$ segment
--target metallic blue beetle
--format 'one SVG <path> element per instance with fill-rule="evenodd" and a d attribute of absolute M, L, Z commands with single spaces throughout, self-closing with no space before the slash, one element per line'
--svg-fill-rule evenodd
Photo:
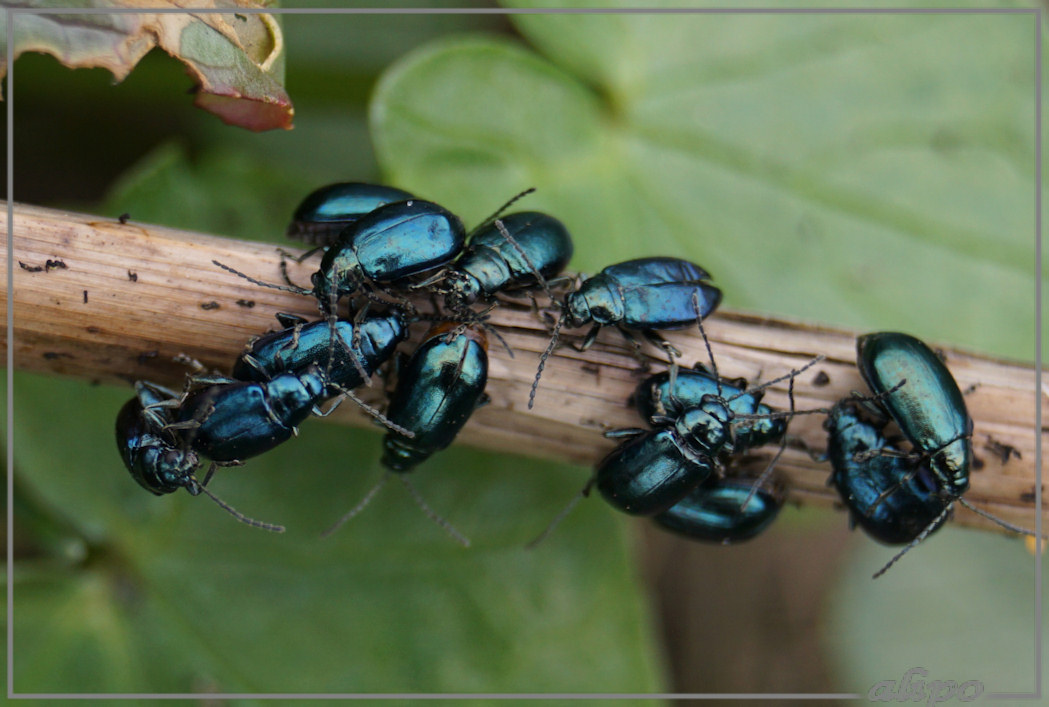
<path fill-rule="evenodd" d="M 238 462 L 263 453 L 284 442 L 297 432 L 297 426 L 309 416 L 318 402 L 326 395 L 327 381 L 318 365 L 311 365 L 305 371 L 282 373 L 265 382 L 233 381 L 204 386 L 190 391 L 181 402 L 171 428 L 186 430 L 193 448 L 201 455 L 217 462 Z"/>
<path fill-rule="evenodd" d="M 858 523 L 875 538 L 888 543 L 909 543 L 873 576 L 878 578 L 907 552 L 942 525 L 956 502 L 1014 532 L 1031 535 L 1031 531 L 1020 528 L 972 506 L 962 496 L 968 488 L 972 454 L 972 423 L 962 395 L 952 375 L 934 351 L 915 337 L 895 332 L 878 332 L 857 338 L 857 361 L 859 370 L 875 395 L 865 401 L 894 420 L 915 449 L 907 454 L 886 443 L 878 427 L 857 418 L 853 409 L 843 401 L 836 406 L 825 425 L 829 433 L 828 454 L 834 470 L 831 479 Z"/>
<path fill-rule="evenodd" d="M 763 388 L 786 379 L 791 380 L 821 359 L 817 358 L 802 368 L 748 391 L 744 380 L 728 381 L 704 370 L 679 371 L 656 374 L 641 382 L 633 395 L 640 414 L 654 429 L 628 429 L 611 431 L 605 436 L 630 438 L 598 463 L 593 482 L 612 505 L 629 513 L 651 515 L 666 511 L 709 480 L 729 456 L 766 443 L 784 439 L 787 418 L 797 412 L 781 414 L 760 403 Z M 756 500 L 764 477 L 756 480 L 739 500 L 740 522 L 753 513 L 760 518 L 767 504 L 761 499 Z M 729 497 L 732 492 L 726 490 L 722 497 Z M 760 508 L 749 509 L 755 501 Z"/>
<path fill-rule="evenodd" d="M 260 286 L 316 297 L 320 309 L 329 315 L 334 338 L 335 311 L 340 298 L 358 293 L 368 294 L 375 289 L 388 291 L 390 287 L 447 265 L 460 253 L 465 242 L 465 230 L 459 218 L 433 202 L 413 199 L 386 204 L 368 213 L 344 228 L 324 254 L 320 267 L 311 277 L 312 288 L 308 289 L 290 284 L 282 285 L 260 281 L 217 261 L 212 262 L 217 266 Z"/>
<path fill-rule="evenodd" d="M 593 322 L 593 327 L 584 340 L 584 348 L 594 341 L 599 327 L 612 325 L 644 332 L 684 328 L 707 316 L 716 309 L 721 300 L 721 290 L 705 282 L 711 277 L 702 267 L 681 259 L 664 257 L 652 257 L 628 261 L 610 266 L 583 282 L 576 291 L 566 295 L 564 306 L 569 326 L 580 327 Z"/>
<path fill-rule="evenodd" d="M 435 453 L 450 445 L 475 409 L 487 401 L 484 392 L 488 371 L 487 342 L 483 329 L 476 325 L 445 322 L 433 327 L 405 365 L 399 370 L 397 384 L 387 411 L 391 429 L 384 439 L 381 463 L 388 469 L 379 482 L 356 506 L 341 517 L 324 535 L 330 535 L 364 509 L 393 472 L 409 491 L 424 512 L 462 545 L 469 546 L 469 540 L 431 509 L 409 482 L 407 473 Z"/>
<path fill-rule="evenodd" d="M 199 483 L 193 474 L 201 463 L 196 452 L 187 446 L 175 432 L 165 427 L 172 422 L 169 408 L 153 407 L 170 400 L 177 399 L 177 395 L 168 389 L 139 380 L 135 383 L 136 395 L 119 410 L 116 422 L 116 440 L 118 449 L 127 469 L 138 484 L 155 495 L 171 493 L 184 487 L 193 495 L 200 494 Z"/>
<path fill-rule="evenodd" d="M 753 479 L 713 477 L 694 489 L 668 510 L 654 516 L 653 520 L 661 526 L 691 539 L 720 543 L 726 545 L 752 538 L 764 531 L 775 519 L 783 503 L 783 495 L 781 490 L 768 491 L 760 488 L 755 491 Z"/>
<path fill-rule="evenodd" d="M 593 277 L 582 282 L 577 291 L 563 298 L 569 326 L 580 326 L 593 322 L 593 326 L 583 342 L 583 348 L 593 342 L 600 327 L 614 325 L 642 331 L 683 328 L 708 315 L 721 303 L 721 290 L 706 282 L 711 276 L 698 265 L 679 258 L 641 258 L 610 265 Z"/>
<path fill-rule="evenodd" d="M 472 234 L 461 256 L 442 278 L 448 304 L 452 309 L 460 309 L 482 298 L 489 299 L 497 293 L 545 284 L 545 280 L 561 273 L 573 255 L 573 245 L 566 227 L 557 219 L 539 212 L 527 211 L 510 214 L 485 223 Z"/>
<path fill-rule="evenodd" d="M 297 206 L 286 232 L 287 237 L 320 246 L 328 246 L 336 241 L 341 231 L 365 215 L 386 204 L 413 199 L 413 195 L 408 192 L 387 186 L 356 182 L 330 184 L 312 192 Z"/>
<path fill-rule="evenodd" d="M 943 512 L 947 501 L 939 492 L 934 477 L 925 465 L 916 466 L 887 441 L 876 426 L 860 418 L 853 402 L 843 401 L 833 408 L 824 425 L 828 432 L 828 454 L 833 470 L 830 480 L 849 509 L 851 523 L 860 525 L 870 535 L 883 543 L 898 544 L 910 543 L 921 534 L 927 535 L 940 527 L 946 518 Z"/>
<path fill-rule="evenodd" d="M 918 453 L 925 457 L 944 494 L 955 497 L 960 496 L 968 489 L 970 468 L 973 456 L 972 441 L 973 422 L 967 411 L 964 399 L 952 375 L 937 355 L 921 341 L 912 336 L 895 332 L 878 332 L 857 338 L 857 359 L 860 372 L 870 388 L 878 397 L 877 401 L 892 417 Z M 894 390 L 903 381 L 907 382 Z"/>
<path fill-rule="evenodd" d="M 545 362 L 556 345 L 561 327 L 566 323 L 573 328 L 593 324 L 579 348 L 583 350 L 591 346 L 602 326 L 616 326 L 629 338 L 628 330 L 636 330 L 666 350 L 672 358 L 678 352 L 654 333 L 658 330 L 680 329 L 694 324 L 714 311 L 721 301 L 722 291 L 708 283 L 709 273 L 697 265 L 681 259 L 665 257 L 652 257 L 627 261 L 609 266 L 596 275 L 583 281 L 576 290 L 567 295 L 562 306 L 562 314 L 555 326 L 550 343 L 541 358 L 530 395 L 529 408 L 533 407 L 535 395 Z"/>
<path fill-rule="evenodd" d="M 650 421 L 659 418 L 675 418 L 685 410 L 699 405 L 706 396 L 718 397 L 726 404 L 733 417 L 731 440 L 722 448 L 725 454 L 738 453 L 782 439 L 787 429 L 787 418 L 774 416 L 772 408 L 760 402 L 764 394 L 763 390 L 747 392 L 747 382 L 741 379 L 733 380 L 720 379 L 699 366 L 692 369 L 678 369 L 674 375 L 667 371 L 650 376 L 639 385 L 633 395 L 640 417 Z M 671 378 L 675 382 L 671 388 Z"/>
<path fill-rule="evenodd" d="M 284 527 L 248 518 L 225 503 L 206 488 L 215 467 L 214 462 L 202 482 L 197 480 L 195 473 L 201 462 L 201 456 L 192 445 L 192 434 L 183 433 L 174 418 L 179 398 L 174 392 L 154 384 L 141 381 L 135 383 L 136 395 L 121 408 L 116 421 L 116 440 L 119 452 L 132 478 L 145 489 L 158 496 L 184 488 L 193 496 L 204 494 L 240 521 L 250 525 L 275 532 L 284 532 Z"/>
<path fill-rule="evenodd" d="M 278 320 L 287 328 L 265 334 L 252 340 L 233 365 L 232 374 L 233 379 L 247 381 L 267 381 L 280 373 L 304 371 L 311 363 L 327 370 L 328 393 L 334 395 L 345 389 L 355 388 L 365 383 L 365 376 L 369 376 L 392 356 L 398 344 L 406 340 L 409 332 L 403 317 L 396 313 L 388 315 L 373 315 L 356 322 L 339 319 L 334 327 L 341 345 L 332 347 L 330 324 L 327 320 L 309 322 L 296 316 L 277 314 Z"/>
<path fill-rule="evenodd" d="M 411 439 L 396 431 L 389 431 L 384 440 L 383 465 L 392 471 L 401 473 L 409 471 L 434 453 L 449 446 L 475 409 L 485 402 L 484 393 L 488 371 L 487 340 L 483 330 L 469 326 L 444 323 L 433 328 L 401 371 L 386 414 L 393 423 L 415 434 Z"/>
<path fill-rule="evenodd" d="M 653 430 L 630 429 L 608 432 L 605 436 L 629 438 L 609 454 L 595 468 L 595 485 L 608 502 L 624 512 L 640 515 L 652 515 L 669 509 L 715 472 L 718 455 L 731 438 L 731 413 L 725 405 L 713 397 L 708 397 L 699 405 L 684 411 L 676 418 Z"/>
<path fill-rule="evenodd" d="M 322 259 L 319 270 L 312 276 L 313 294 L 327 311 L 331 312 L 340 297 L 354 294 L 359 288 L 370 283 L 389 284 L 445 266 L 458 256 L 465 243 L 465 230 L 459 218 L 435 203 L 419 200 L 409 200 L 385 205 L 364 216 L 343 230 Z"/>

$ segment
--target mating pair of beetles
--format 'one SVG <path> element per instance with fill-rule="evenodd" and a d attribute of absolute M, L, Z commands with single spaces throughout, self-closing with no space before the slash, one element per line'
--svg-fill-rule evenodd
<path fill-rule="evenodd" d="M 652 429 L 615 430 L 608 435 L 629 439 L 598 464 L 592 481 L 608 501 L 625 512 L 652 516 L 661 525 L 689 537 L 729 544 L 754 537 L 774 520 L 783 502 L 783 489 L 776 484 L 771 491 L 760 487 L 767 473 L 753 481 L 716 473 L 715 466 L 730 468 L 732 457 L 758 445 L 779 441 L 785 444 L 786 422 L 800 412 L 826 412 L 827 459 L 833 469 L 829 480 L 850 512 L 851 520 L 880 542 L 906 546 L 873 576 L 880 576 L 913 547 L 942 525 L 956 502 L 1016 533 L 1033 534 L 973 507 L 964 500 L 973 460 L 972 441 L 973 423 L 957 384 L 940 358 L 921 340 L 901 332 L 878 332 L 857 339 L 857 365 L 872 394 L 841 399 L 831 410 L 793 411 L 777 413 L 760 404 L 760 391 L 769 384 L 746 391 L 746 381 L 718 382 L 716 370 L 678 371 L 676 384 L 672 371 L 641 382 L 633 396 L 639 413 Z M 902 449 L 888 438 L 884 429 L 893 421 L 912 448 Z M 799 370 L 788 375 L 792 382 Z"/>

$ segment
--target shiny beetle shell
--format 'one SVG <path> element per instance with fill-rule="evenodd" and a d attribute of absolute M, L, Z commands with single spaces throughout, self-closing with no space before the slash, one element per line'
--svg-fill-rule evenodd
<path fill-rule="evenodd" d="M 945 492 L 958 498 L 968 489 L 970 468 L 973 456 L 971 439 L 973 427 L 964 399 L 952 375 L 937 355 L 924 343 L 912 336 L 894 332 L 880 332 L 859 337 L 857 341 L 857 358 L 860 372 L 873 392 L 884 396 L 879 401 L 897 423 L 903 433 L 919 452 L 928 455 L 930 468 L 942 485 Z M 905 384 L 891 393 L 884 394 L 905 379 Z"/>
<path fill-rule="evenodd" d="M 166 401 L 178 396 L 165 389 L 141 381 L 136 384 L 136 396 L 128 401 L 119 411 L 116 422 L 115 433 L 118 450 L 125 465 L 134 480 L 145 489 L 156 495 L 171 493 L 185 487 L 193 494 L 196 489 L 196 483 L 191 476 L 200 464 L 197 452 L 181 444 L 181 440 L 170 431 L 162 430 L 162 424 L 171 421 L 166 409 L 161 409 L 150 414 L 144 408 L 157 403 Z"/>
<path fill-rule="evenodd" d="M 729 412 L 719 402 L 705 401 L 702 406 L 688 410 L 670 425 L 639 434 L 618 446 L 597 465 L 595 476 L 597 488 L 611 505 L 625 512 L 638 515 L 651 515 L 667 510 L 715 472 L 717 454 L 729 438 Z"/>
<path fill-rule="evenodd" d="M 655 374 L 642 381 L 635 390 L 634 397 L 639 414 L 647 421 L 658 415 L 675 417 L 686 409 L 699 406 L 705 397 L 710 396 L 722 399 L 733 415 L 769 415 L 774 411 L 768 406 L 760 403 L 762 392 L 746 393 L 746 381 L 722 379 L 719 386 L 718 380 L 704 369 L 678 369 L 673 392 L 670 387 L 670 373 L 666 371 Z M 726 451 L 739 452 L 780 440 L 786 432 L 787 422 L 785 418 L 748 419 L 732 423 L 732 443 Z"/>
<path fill-rule="evenodd" d="M 627 261 L 609 266 L 596 275 L 584 281 L 577 291 L 570 293 L 565 300 L 569 325 L 579 327 L 591 321 L 602 326 L 619 325 L 629 329 L 648 330 L 662 330 L 682 328 L 694 324 L 698 318 L 707 317 L 721 302 L 721 290 L 706 282 L 710 275 L 698 265 L 676 258 L 654 257 Z"/>
<path fill-rule="evenodd" d="M 325 379 L 316 365 L 301 373 L 283 373 L 265 382 L 236 382 L 211 385 L 190 393 L 179 409 L 177 419 L 182 422 L 194 420 L 200 423 L 199 427 L 188 431 L 194 449 L 203 456 L 218 462 L 243 460 L 263 453 L 281 444 L 293 435 L 296 427 L 310 415 L 313 407 L 325 393 Z"/>
<path fill-rule="evenodd" d="M 287 237 L 326 247 L 336 241 L 340 232 L 349 225 L 378 208 L 387 204 L 412 199 L 413 195 L 405 191 L 387 186 L 356 182 L 330 184 L 311 192 L 296 209 L 286 232 Z"/>
<path fill-rule="evenodd" d="M 395 472 L 407 472 L 436 452 L 449 446 L 482 400 L 488 373 L 487 340 L 482 330 L 445 323 L 433 328 L 401 371 L 386 414 L 390 421 L 414 433 L 415 437 L 409 438 L 393 430 L 387 432 L 384 441 L 383 465 Z"/>
<path fill-rule="evenodd" d="M 849 509 L 852 522 L 859 525 L 873 538 L 887 544 L 902 544 L 911 542 L 942 514 L 946 501 L 940 493 L 930 470 L 922 465 L 915 470 L 914 462 L 903 455 L 893 454 L 894 449 L 875 426 L 860 419 L 852 403 L 844 402 L 834 407 L 824 424 L 828 432 L 828 455 L 833 471 L 829 482 L 836 487 L 842 500 Z M 888 453 L 863 454 L 886 449 Z"/>
<path fill-rule="evenodd" d="M 718 543 L 726 545 L 750 539 L 764 531 L 776 518 L 782 506 L 782 496 L 772 491 L 752 488 L 753 479 L 711 478 L 693 490 L 680 501 L 663 513 L 654 516 L 654 521 L 663 527 L 692 539 Z"/>
<path fill-rule="evenodd" d="M 447 265 L 461 252 L 465 241 L 465 230 L 459 218 L 435 203 L 419 200 L 410 200 L 385 205 L 371 212 L 346 228 L 322 258 L 320 268 L 312 277 L 314 295 L 323 304 L 328 302 L 334 289 L 336 297 L 352 294 L 364 282 L 391 283 Z"/>
<path fill-rule="evenodd" d="M 564 224 L 554 217 L 539 212 L 527 211 L 509 214 L 498 219 L 512 240 L 504 235 L 494 221 L 485 225 L 471 236 L 467 245 L 448 277 L 449 300 L 455 305 L 468 305 L 482 297 L 490 297 L 498 292 L 536 285 L 535 271 L 545 278 L 559 275 L 574 254 L 572 240 Z"/>
<path fill-rule="evenodd" d="M 365 383 L 348 351 L 352 351 L 366 374 L 371 374 L 392 356 L 398 344 L 407 339 L 408 328 L 401 315 L 370 316 L 358 323 L 339 319 L 335 324 L 336 337 L 340 340 L 331 345 L 331 326 L 327 320 L 311 322 L 262 335 L 250 344 L 233 365 L 232 377 L 238 380 L 264 382 L 282 373 L 303 371 L 312 363 L 326 369 L 330 350 L 333 358 L 328 375 L 328 383 L 351 389 Z M 354 345 L 354 333 L 358 329 L 359 347 Z"/>

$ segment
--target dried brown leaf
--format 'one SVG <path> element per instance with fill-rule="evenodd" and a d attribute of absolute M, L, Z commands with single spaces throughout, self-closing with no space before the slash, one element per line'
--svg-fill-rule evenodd
<path fill-rule="evenodd" d="M 193 1 L 192 11 L 172 12 L 183 8 L 184 3 L 153 0 L 125 0 L 121 2 L 90 0 L 81 4 L 82 12 L 59 0 L 31 0 L 13 13 L 14 57 L 26 52 L 47 53 L 69 68 L 106 68 L 118 81 L 123 80 L 142 57 L 156 46 L 183 62 L 196 84 L 196 105 L 219 116 L 225 122 L 258 131 L 279 128 L 290 129 L 294 110 L 282 84 L 284 71 L 284 50 L 282 30 L 275 16 L 259 11 L 267 5 L 243 0 L 215 0 Z M 0 60 L 0 78 L 6 73 L 6 53 Z M 227 10 L 207 13 L 206 9 Z M 54 12 L 59 7 L 67 11 Z"/>

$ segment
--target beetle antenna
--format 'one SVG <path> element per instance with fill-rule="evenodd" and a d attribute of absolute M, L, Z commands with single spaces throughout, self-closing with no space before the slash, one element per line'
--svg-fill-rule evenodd
<path fill-rule="evenodd" d="M 398 478 L 404 485 L 416 503 L 420 508 L 429 518 L 446 532 L 457 542 L 464 547 L 470 547 L 470 540 L 453 526 L 445 519 L 438 514 L 429 506 L 404 474 L 399 474 Z"/>
<path fill-rule="evenodd" d="M 971 511 L 985 518 L 994 522 L 1000 526 L 1015 533 L 1033 537 L 1037 537 L 1037 533 L 1033 531 L 1010 523 L 970 504 L 960 497 L 956 500 Z M 1049 539 L 1049 536 L 1042 535 L 1043 539 Z"/>
<path fill-rule="evenodd" d="M 526 252 L 512 236 L 506 228 L 503 222 L 497 218 L 494 222 L 496 227 L 504 238 L 518 253 L 528 266 L 546 295 L 552 301 L 555 299 L 545 279 Z"/>
<path fill-rule="evenodd" d="M 268 523 L 251 518 L 241 513 L 215 495 L 207 489 L 205 485 L 198 482 L 195 487 L 231 515 L 239 521 L 253 527 L 277 533 L 282 533 L 286 531 L 285 527 L 281 525 Z M 211 470 L 209 470 L 208 479 L 211 475 Z M 190 478 L 196 481 L 191 474 Z"/>
<path fill-rule="evenodd" d="M 767 480 L 771 475 L 775 467 L 785 450 L 787 440 L 786 431 L 784 428 L 784 433 L 778 450 L 765 469 L 752 486 L 750 491 L 740 507 L 741 511 L 745 510 L 747 506 L 758 490 Z M 792 417 L 795 413 L 794 384 L 797 374 L 804 370 L 809 366 L 813 365 L 815 360 L 799 371 L 792 370 L 789 376 L 788 392 L 789 408 L 789 412 Z"/>
<path fill-rule="evenodd" d="M 365 509 L 388 481 L 392 472 L 387 471 L 383 473 L 380 479 L 351 510 L 346 513 L 341 517 L 330 527 L 321 533 L 322 538 L 329 537 L 346 523 Z"/>
<path fill-rule="evenodd" d="M 876 579 L 881 576 L 910 550 L 919 544 L 944 520 L 954 504 L 948 503 L 943 510 L 934 520 L 930 522 L 914 540 L 899 552 L 886 564 L 872 576 L 872 579 Z"/>
<path fill-rule="evenodd" d="M 415 438 L 415 433 L 398 425 L 389 419 L 381 412 L 364 401 L 349 389 L 343 387 L 334 383 L 328 382 L 327 385 L 338 390 L 340 394 L 340 398 L 349 398 L 355 403 L 366 413 L 372 417 L 384 426 L 391 430 L 408 438 Z M 336 409 L 342 400 L 336 402 L 326 410 L 317 412 L 318 416 L 323 417 L 328 415 Z"/>
<path fill-rule="evenodd" d="M 717 386 L 718 392 L 718 398 L 723 399 L 723 391 L 720 377 L 709 340 L 706 334 L 702 322 L 702 316 L 697 293 L 694 289 L 692 296 L 692 304 L 697 317 L 696 322 L 705 345 L 711 365 L 711 370 Z"/>
<path fill-rule="evenodd" d="M 222 263 L 216 260 L 212 260 L 213 264 L 256 285 L 273 289 L 309 296 L 313 294 L 312 290 L 308 290 L 297 286 L 283 285 L 263 282 Z"/>
<path fill-rule="evenodd" d="M 577 505 L 584 498 L 588 497 L 596 480 L 596 473 L 588 481 L 584 486 L 553 519 L 541 533 L 525 545 L 525 549 L 533 550 L 551 534 Z"/>
<path fill-rule="evenodd" d="M 562 309 L 561 315 L 558 319 L 552 332 L 550 343 L 542 355 L 539 362 L 536 375 L 529 395 L 528 410 L 533 409 L 534 401 L 541 376 L 546 364 L 547 360 L 552 353 L 557 343 L 559 334 L 566 320 L 567 313 L 567 309 Z"/>
<path fill-rule="evenodd" d="M 765 382 L 751 387 L 727 399 L 731 401 L 746 395 L 751 395 L 763 391 L 776 384 L 789 379 L 791 380 L 791 387 L 793 384 L 793 380 L 802 373 L 826 359 L 826 355 L 817 355 L 802 367 L 797 369 L 793 369 L 787 373 L 783 375 Z M 820 409 L 821 412 L 828 413 L 829 409 Z M 803 413 L 799 410 L 797 414 Z"/>
<path fill-rule="evenodd" d="M 536 191 L 535 187 L 531 187 L 520 192 L 505 203 L 492 214 L 478 224 L 474 231 L 475 232 L 482 227 L 496 219 L 507 209 L 523 197 Z"/>
<path fill-rule="evenodd" d="M 313 255 L 319 252 L 326 251 L 329 247 L 330 244 L 326 245 L 317 245 L 305 251 L 297 256 L 293 254 L 281 247 L 277 247 L 277 251 L 282 255 L 282 260 L 289 259 L 298 264 L 300 264 Z"/>

